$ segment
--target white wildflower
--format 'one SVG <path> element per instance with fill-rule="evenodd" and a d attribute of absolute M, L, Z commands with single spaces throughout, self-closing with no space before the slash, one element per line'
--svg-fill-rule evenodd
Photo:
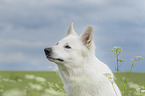
<path fill-rule="evenodd" d="M 140 88 L 137 88 L 135 94 L 135 95 L 140 96 L 141 95 Z"/>
<path fill-rule="evenodd" d="M 7 78 L 3 78 L 3 81 L 8 82 L 11 80 Z"/>
<path fill-rule="evenodd" d="M 53 96 L 45 93 L 42 93 L 41 96 Z"/>
<path fill-rule="evenodd" d="M 59 88 L 59 85 L 57 84 L 55 84 L 55 87 Z"/>
<path fill-rule="evenodd" d="M 20 79 L 18 79 L 18 82 L 22 82 L 22 80 Z"/>
<path fill-rule="evenodd" d="M 140 92 L 141 88 L 136 88 L 136 91 L 139 92 Z"/>
<path fill-rule="evenodd" d="M 34 75 L 30 75 L 28 74 L 26 75 L 25 76 L 26 79 L 32 79 L 30 80 L 35 79 L 35 76 Z"/>
<path fill-rule="evenodd" d="M 50 87 L 54 87 L 54 83 L 48 82 L 47 83 Z"/>
<path fill-rule="evenodd" d="M 141 93 L 145 93 L 145 90 L 141 90 Z"/>
<path fill-rule="evenodd" d="M 139 85 L 132 82 L 128 82 L 128 83 L 129 88 L 133 88 L 136 89 L 141 87 Z"/>
<path fill-rule="evenodd" d="M 28 89 L 28 86 L 25 86 L 25 89 Z M 29 82 L 29 84 L 30 84 L 30 83 Z"/>
<path fill-rule="evenodd" d="M 112 85 L 114 82 L 115 77 L 114 79 L 112 75 L 113 74 L 108 73 L 103 74 L 106 76 L 111 83 Z"/>
<path fill-rule="evenodd" d="M 40 83 L 43 85 L 46 85 L 46 83 L 44 82 Z"/>
<path fill-rule="evenodd" d="M 24 94 L 21 90 L 15 89 L 11 90 L 8 90 L 3 93 L 2 96 L 24 96 Z"/>
<path fill-rule="evenodd" d="M 43 88 L 41 85 L 37 84 L 35 84 L 29 83 L 30 88 L 31 88 L 39 91 L 44 89 Z"/>
<path fill-rule="evenodd" d="M 52 95 L 57 96 L 65 96 L 65 93 L 57 91 L 53 89 L 45 89 L 45 93 L 46 93 L 52 96 Z"/>
<path fill-rule="evenodd" d="M 10 80 L 11 83 L 16 83 L 16 81 L 14 80 Z"/>
<path fill-rule="evenodd" d="M 3 92 L 5 90 L 1 89 L 0 88 L 0 92 Z"/>
<path fill-rule="evenodd" d="M 42 77 L 35 77 L 36 81 L 41 82 L 46 82 L 46 79 Z"/>

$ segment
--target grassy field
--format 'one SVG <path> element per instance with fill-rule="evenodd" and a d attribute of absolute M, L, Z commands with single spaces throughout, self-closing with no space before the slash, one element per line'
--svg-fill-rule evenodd
<path fill-rule="evenodd" d="M 127 89 L 126 87 L 127 92 L 125 93 L 129 94 L 126 96 L 145 96 L 145 92 L 140 92 L 141 90 L 145 90 L 145 73 L 121 73 L 121 76 L 124 80 L 128 77 L 128 82 L 126 82 L 127 87 L 126 85 Z M 114 73 L 114 74 L 116 78 L 116 82 L 123 94 L 123 87 L 121 82 L 117 74 L 118 73 Z M 129 77 L 127 76 L 129 75 Z"/>
<path fill-rule="evenodd" d="M 17 71 L 0 71 L 0 96 L 65 96 L 65 92 L 63 88 L 63 85 L 60 78 L 59 77 L 58 73 L 54 72 L 39 72 Z M 145 86 L 145 73 L 130 73 L 129 79 L 127 83 L 128 83 L 127 90 L 128 96 L 140 96 L 145 96 L 144 92 L 142 92 L 142 95 L 140 94 L 136 94 L 136 87 L 141 87 Z M 117 76 L 115 77 L 117 78 L 116 82 L 120 89 L 123 90 L 123 88 L 121 85 L 121 83 Z M 124 80 L 125 79 L 129 73 L 121 73 L 121 74 Z"/>

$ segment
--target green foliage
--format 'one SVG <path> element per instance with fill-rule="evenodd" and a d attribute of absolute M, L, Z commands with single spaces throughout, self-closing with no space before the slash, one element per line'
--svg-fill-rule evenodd
<path fill-rule="evenodd" d="M 14 96 L 11 94 L 14 94 L 16 96 L 65 96 L 65 92 L 63 88 L 63 84 L 59 76 L 56 72 L 31 72 L 13 71 L 0 71 L 0 96 Z M 134 82 L 133 83 L 136 85 L 140 86 L 145 86 L 145 73 L 120 73 L 123 78 L 123 79 L 128 77 L 129 74 L 128 83 Z M 117 73 L 114 73 L 114 74 L 116 77 L 115 81 L 123 93 L 123 89 L 122 84 L 119 78 Z M 126 93 L 130 94 L 132 94 L 127 96 L 145 96 L 143 95 L 137 95 L 134 93 L 132 93 L 132 91 L 136 92 L 137 91 L 133 88 L 129 88 L 131 89 L 129 91 L 127 88 Z M 45 79 L 47 81 L 43 82 L 42 82 L 43 80 L 38 81 L 38 79 L 36 82 L 36 77 L 41 77 Z M 109 74 L 105 74 L 108 76 L 111 78 Z M 43 90 L 42 91 L 40 86 L 42 86 Z M 62 95 L 60 95 L 56 94 L 56 92 L 60 94 Z M 34 87 L 39 87 L 37 88 L 32 88 Z M 25 77 L 28 76 L 27 78 Z M 34 85 L 33 87 L 31 86 Z M 34 79 L 33 77 L 34 75 Z M 11 95 L 8 95 L 9 94 Z"/>
<path fill-rule="evenodd" d="M 63 84 L 62 84 L 61 80 L 56 72 L 28 72 L 6 71 L 1 71 L 0 74 L 0 96 L 65 96 L 65 92 L 63 88 Z"/>
<path fill-rule="evenodd" d="M 128 95 L 133 96 L 145 96 L 145 88 L 142 84 L 142 86 L 139 86 L 139 85 L 132 82 L 129 82 L 129 77 L 133 67 L 135 66 L 133 65 L 135 65 L 142 59 L 144 59 L 142 57 L 138 56 L 134 57 L 136 58 L 131 59 L 132 62 L 131 67 L 129 71 L 129 73 L 126 78 L 124 77 L 125 78 L 122 77 L 120 72 L 119 65 L 122 63 L 124 63 L 124 60 L 119 59 L 119 54 L 120 56 L 121 52 L 123 52 L 122 48 L 120 47 L 114 47 L 114 48 L 109 51 L 112 51 L 115 55 L 116 59 L 116 63 L 117 67 L 116 65 L 116 70 L 118 77 L 121 82 L 122 89 L 121 87 L 122 90 L 123 88 L 123 96 L 130 96 Z"/>

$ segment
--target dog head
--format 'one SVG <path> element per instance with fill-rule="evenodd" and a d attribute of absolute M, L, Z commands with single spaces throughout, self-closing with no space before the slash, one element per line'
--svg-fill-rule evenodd
<path fill-rule="evenodd" d="M 67 66 L 67 65 L 72 66 L 76 66 L 76 67 L 81 66 L 79 65 L 84 63 L 82 62 L 85 62 L 86 57 L 92 56 L 90 55 L 95 53 L 91 53 L 94 51 L 93 42 L 93 28 L 94 27 L 90 26 L 79 36 L 77 34 L 74 30 L 73 26 L 73 22 L 68 30 L 66 37 L 59 41 L 55 46 L 47 48 L 44 49 L 45 53 L 46 56 L 48 60 L 56 63 L 57 64 Z"/>

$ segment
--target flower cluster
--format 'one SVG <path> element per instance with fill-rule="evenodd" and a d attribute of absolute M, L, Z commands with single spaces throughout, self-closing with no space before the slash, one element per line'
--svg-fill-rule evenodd
<path fill-rule="evenodd" d="M 31 74 L 25 74 L 27 75 L 23 75 L 25 76 L 21 78 L 19 77 L 12 78 L 8 78 L 1 76 L 0 77 L 0 83 L 4 83 L 0 85 L 0 96 L 66 96 L 63 88 L 58 85 L 60 84 L 49 82 L 46 78 L 39 76 L 38 76 Z M 6 87 L 10 85 L 16 86 L 18 87 L 14 87 L 8 88 Z M 16 85 L 23 85 L 24 86 L 18 86 Z M 5 85 L 7 86 L 4 86 Z"/>

